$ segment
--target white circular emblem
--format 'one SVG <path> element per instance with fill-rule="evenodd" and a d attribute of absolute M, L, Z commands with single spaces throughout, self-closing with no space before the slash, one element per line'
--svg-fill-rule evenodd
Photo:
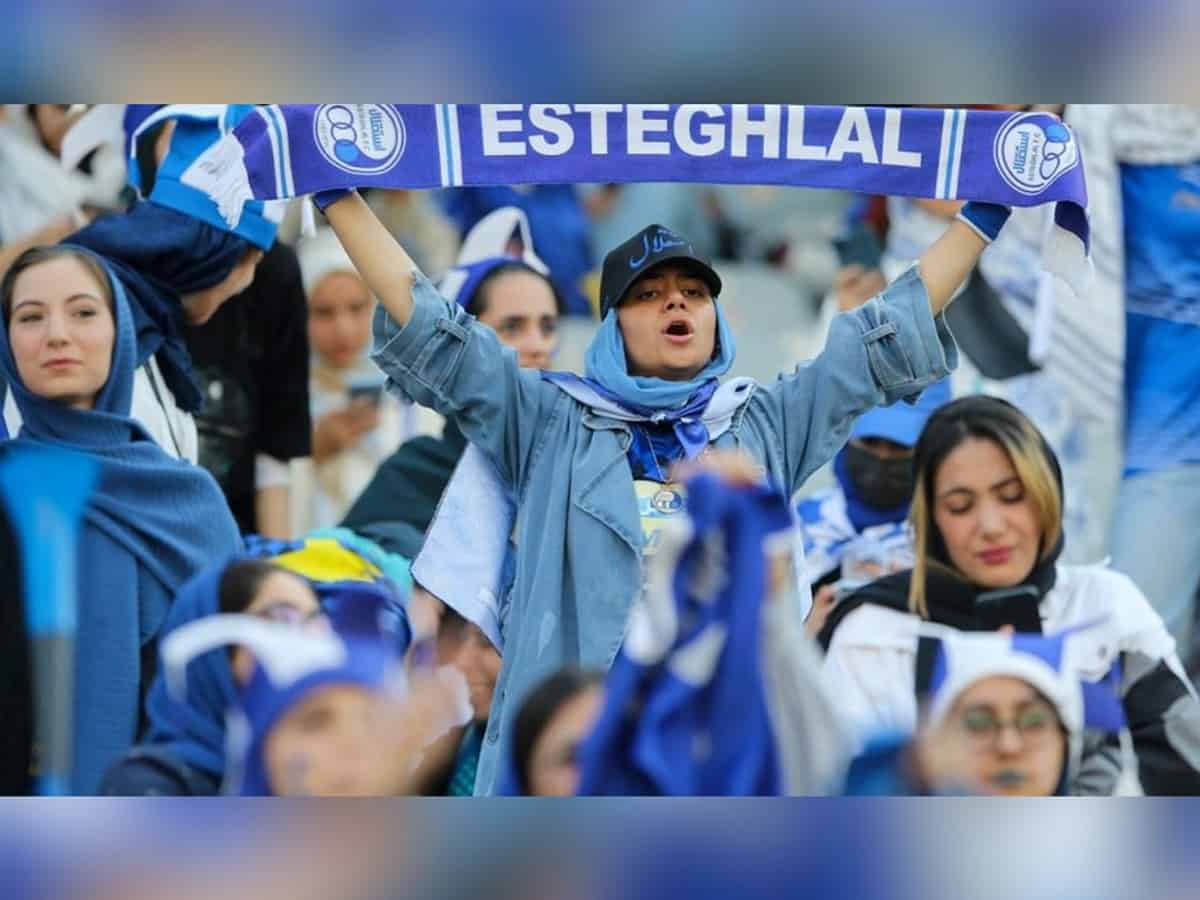
<path fill-rule="evenodd" d="M 314 139 L 323 156 L 333 165 L 347 172 L 364 175 L 376 175 L 389 171 L 399 161 L 405 149 L 406 135 L 403 121 L 392 106 L 380 104 L 325 104 L 317 107 L 314 117 Z"/>
<path fill-rule="evenodd" d="M 655 493 L 651 501 L 651 506 L 654 511 L 663 515 L 672 515 L 681 511 L 684 505 L 684 500 L 678 491 L 668 488 L 662 488 Z"/>
<path fill-rule="evenodd" d="M 1002 126 L 995 139 L 994 156 L 997 169 L 1006 182 L 1015 190 L 1025 195 L 1036 195 L 1079 163 L 1078 147 L 1069 129 L 1064 125 L 1041 113 L 1021 113 L 1013 116 Z"/>

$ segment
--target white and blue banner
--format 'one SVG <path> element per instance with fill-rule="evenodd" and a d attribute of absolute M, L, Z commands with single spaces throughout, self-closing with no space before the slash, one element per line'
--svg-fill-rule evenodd
<path fill-rule="evenodd" d="M 928 198 L 974 200 L 1021 207 L 1055 203 L 1057 232 L 1052 238 L 1047 265 L 1078 285 L 1087 274 L 1087 195 L 1078 145 L 1070 129 L 1051 113 L 980 110 L 740 104 L 322 104 L 261 106 L 194 162 L 182 181 L 207 192 L 234 228 L 247 201 L 294 197 L 337 188 L 410 188 L 591 182 L 692 182 L 796 186 Z"/>

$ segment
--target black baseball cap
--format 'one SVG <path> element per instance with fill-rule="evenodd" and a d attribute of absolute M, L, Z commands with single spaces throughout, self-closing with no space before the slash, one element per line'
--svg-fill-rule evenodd
<path fill-rule="evenodd" d="M 602 319 L 622 300 L 631 286 L 649 270 L 662 263 L 675 260 L 688 263 L 688 268 L 694 270 L 696 275 L 707 284 L 714 298 L 719 295 L 722 285 L 720 278 L 712 268 L 708 260 L 695 252 L 691 242 L 662 225 L 653 224 L 645 228 L 607 254 L 602 269 L 600 293 L 600 310 Z"/>

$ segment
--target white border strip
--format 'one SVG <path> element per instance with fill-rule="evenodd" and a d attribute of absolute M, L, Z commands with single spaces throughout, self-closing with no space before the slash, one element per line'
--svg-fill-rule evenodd
<path fill-rule="evenodd" d="M 442 110 L 443 104 L 434 104 L 433 109 L 435 120 L 435 132 L 437 137 L 441 184 L 444 188 L 450 186 L 450 175 L 448 165 L 448 150 L 447 143 L 448 139 L 442 127 Z"/>
<path fill-rule="evenodd" d="M 283 173 L 286 183 L 286 192 L 284 196 L 288 198 L 294 197 L 296 193 L 293 173 L 291 164 L 289 135 L 287 122 L 282 110 L 278 105 L 272 105 L 272 109 L 277 117 L 283 144 Z"/>
<path fill-rule="evenodd" d="M 936 199 L 946 199 L 942 187 L 944 183 L 949 154 L 949 147 L 953 110 L 943 110 L 943 120 L 934 195 Z"/>
<path fill-rule="evenodd" d="M 450 130 L 450 139 L 452 170 L 451 175 L 452 184 L 459 186 L 463 185 L 462 162 L 462 155 L 457 108 L 457 104 L 449 104 L 447 108 Z"/>
<path fill-rule="evenodd" d="M 277 182 L 282 182 L 276 185 L 280 188 L 280 198 L 290 198 L 295 196 L 294 178 L 291 171 L 290 148 L 287 123 L 282 111 L 278 105 L 273 104 L 265 107 L 269 131 L 273 124 L 278 130 L 278 141 L 273 139 L 277 136 L 272 133 L 272 145 L 276 155 Z"/>
<path fill-rule="evenodd" d="M 282 153 L 273 124 L 270 106 L 256 107 L 256 112 L 262 117 L 266 125 L 266 133 L 272 149 L 272 155 L 276 193 L 281 195 L 285 192 L 281 174 Z"/>
<path fill-rule="evenodd" d="M 959 178 L 961 170 L 961 160 L 964 141 L 966 120 L 966 110 L 954 110 L 955 120 L 955 144 L 951 150 L 950 167 L 950 175 L 951 179 L 948 196 L 950 198 L 957 198 Z"/>

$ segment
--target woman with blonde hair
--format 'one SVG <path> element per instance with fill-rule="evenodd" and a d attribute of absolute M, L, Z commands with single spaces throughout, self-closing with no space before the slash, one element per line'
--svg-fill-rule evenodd
<path fill-rule="evenodd" d="M 1084 680 L 1097 683 L 1119 669 L 1122 699 L 1136 751 L 1141 788 L 1148 794 L 1200 794 L 1200 704 L 1178 658 L 1173 640 L 1141 592 L 1128 578 L 1101 565 L 1073 566 L 1057 562 L 1062 550 L 1062 480 L 1058 461 L 1041 434 L 1018 408 L 994 397 L 974 396 L 959 399 L 938 410 L 927 423 L 914 451 L 914 494 L 910 517 L 914 539 L 914 569 L 875 581 L 836 605 L 819 637 L 827 651 L 825 672 L 854 732 L 864 741 L 885 731 L 911 733 L 916 727 L 916 685 L 931 662 L 918 653 L 918 632 L 923 620 L 965 631 L 1057 632 L 1092 624 L 1080 638 L 1079 660 Z M 1110 793 L 1120 770 L 1111 747 L 1091 745 L 1071 788 L 1073 793 Z"/>

